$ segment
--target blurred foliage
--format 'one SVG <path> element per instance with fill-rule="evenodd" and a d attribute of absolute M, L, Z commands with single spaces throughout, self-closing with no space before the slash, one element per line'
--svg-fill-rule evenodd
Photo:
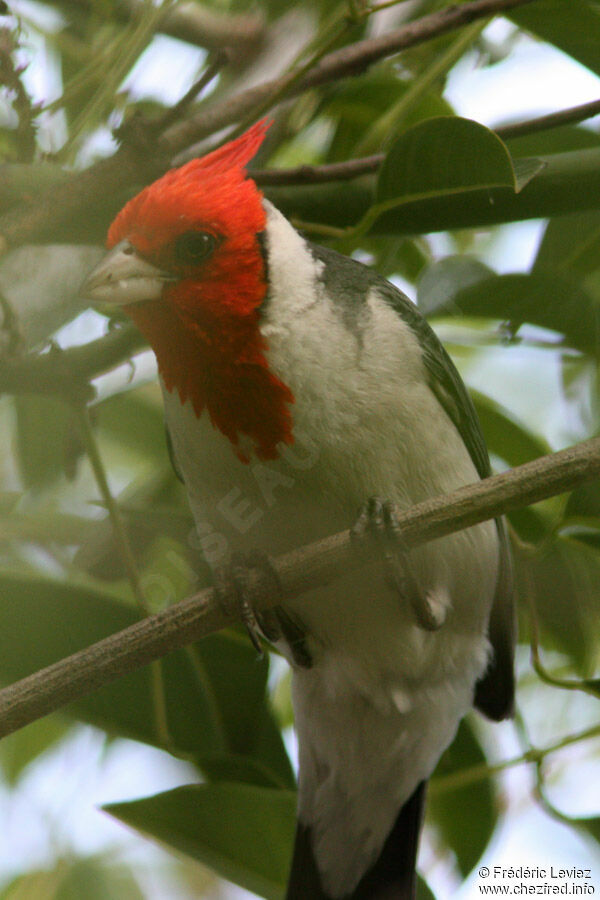
<path fill-rule="evenodd" d="M 270 111 L 275 120 L 260 157 L 260 166 L 334 163 L 379 150 L 386 155 L 378 173 L 349 181 L 265 189 L 267 194 L 317 238 L 371 263 L 384 274 L 412 284 L 422 310 L 445 335 L 462 372 L 478 387 L 474 400 L 496 466 L 515 466 L 563 444 L 596 434 L 600 420 L 596 369 L 600 332 L 600 137 L 597 127 L 568 123 L 507 138 L 456 115 L 444 93 L 448 71 L 460 56 L 492 69 L 528 40 L 549 43 L 599 74 L 600 8 L 597 0 L 537 1 L 507 14 L 513 24 L 501 42 L 480 29 L 448 34 L 373 65 L 364 74 L 314 88 Z M 117 149 L 111 130 L 126 122 L 161 117 L 174 102 L 165 72 L 187 59 L 178 96 L 197 78 L 223 32 L 240 16 L 253 16 L 258 38 L 238 46 L 230 37 L 231 64 L 181 116 L 197 112 L 320 52 L 324 46 L 340 48 L 451 4 L 441 0 L 392 4 L 374 16 L 363 2 L 237 0 L 184 4 L 189 40 L 166 38 L 174 3 L 50 0 L 18 6 L 0 20 L 0 213 L 34 205 L 40 192 Z M 194 885 L 184 854 L 264 897 L 282 897 L 294 826 L 294 777 L 283 736 L 291 721 L 288 675 L 254 653 L 241 630 L 220 633 L 162 660 L 160 684 L 142 669 L 12 736 L 0 745 L 0 767 L 6 788 L 16 795 L 28 775 L 62 747 L 80 722 L 91 723 L 113 739 L 128 738 L 158 748 L 185 764 L 185 784 L 106 805 L 111 815 L 175 850 L 180 889 L 201 897 L 205 875 Z M 0 406 L 0 679 L 6 684 L 130 624 L 138 617 L 119 544 L 82 445 L 71 399 L 48 395 L 41 392 L 3 397 Z M 183 490 L 170 466 L 163 428 L 161 397 L 146 355 L 98 380 L 91 413 L 101 456 L 119 505 L 148 605 L 158 610 L 208 583 Z M 511 514 L 523 641 L 532 633 L 528 609 L 534 609 L 542 652 L 568 676 L 596 684 L 600 645 L 600 486 L 594 485 Z M 84 312 L 76 291 L 91 262 L 80 247 L 9 257 L 0 265 L 0 352 L 7 358 L 27 352 L 59 354 L 61 346 L 84 342 L 110 327 L 99 315 Z M 487 847 L 501 815 L 499 792 L 487 769 L 487 745 L 469 720 L 439 764 L 438 777 L 483 771 L 482 778 L 432 793 L 427 820 L 460 877 L 467 877 Z M 57 852 L 54 866 L 34 868 L 0 887 L 1 899 L 142 897 L 138 874 L 114 857 Z M 529 271 L 497 273 L 488 261 L 499 234 L 492 223 L 543 217 L 543 238 Z M 101 242 L 112 214 L 139 184 L 98 200 L 88 217 L 59 224 L 53 239 Z M 600 816 L 572 817 L 573 825 L 600 842 Z M 535 399 L 537 369 L 549 383 L 542 400 Z M 144 79 L 152 67 L 164 70 L 150 88 Z M 167 733 L 156 710 L 165 702 Z M 425 232 L 442 230 L 443 241 L 429 239 Z M 434 896 L 421 881 L 419 897 Z"/>

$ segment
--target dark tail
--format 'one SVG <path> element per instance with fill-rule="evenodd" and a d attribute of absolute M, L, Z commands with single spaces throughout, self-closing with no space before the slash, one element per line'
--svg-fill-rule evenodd
<path fill-rule="evenodd" d="M 414 900 L 416 893 L 416 862 L 419 838 L 423 817 L 426 782 L 422 782 L 402 808 L 389 834 L 375 863 L 364 875 L 352 894 L 344 896 L 343 900 Z M 334 900 L 322 887 L 312 849 L 310 828 L 298 823 L 286 900 Z M 340 847 L 340 854 L 345 853 L 345 848 Z"/>

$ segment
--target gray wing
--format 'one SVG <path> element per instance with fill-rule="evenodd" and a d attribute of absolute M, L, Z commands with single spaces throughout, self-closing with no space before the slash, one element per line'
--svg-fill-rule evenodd
<path fill-rule="evenodd" d="M 429 325 L 416 308 L 402 293 L 384 280 L 383 286 L 377 285 L 381 294 L 407 323 L 416 334 L 423 349 L 424 362 L 429 375 L 429 386 L 460 434 L 480 477 L 485 478 L 491 474 L 489 457 L 475 408 L 461 378 L 447 352 Z M 479 710 L 492 719 L 499 720 L 512 715 L 514 700 L 514 649 L 516 638 L 516 624 L 514 608 L 514 591 L 510 551 L 505 521 L 501 518 L 496 520 L 500 543 L 500 564 L 498 580 L 489 622 L 489 638 L 494 652 L 487 670 L 476 686 L 474 703 Z"/>
<path fill-rule="evenodd" d="M 491 472 L 488 453 L 475 408 L 461 378 L 448 354 L 434 332 L 415 306 L 403 293 L 371 269 L 330 249 L 309 245 L 315 258 L 326 263 L 324 277 L 329 293 L 343 304 L 343 314 L 349 326 L 359 322 L 369 290 L 374 289 L 409 326 L 418 338 L 429 377 L 430 388 L 457 429 L 481 478 L 489 476 Z M 478 709 L 491 718 L 499 720 L 512 714 L 514 699 L 514 677 L 513 662 L 516 633 L 513 599 L 512 566 L 504 519 L 497 519 L 500 547 L 500 565 L 498 581 L 489 623 L 489 638 L 494 651 L 488 669 L 476 687 L 475 704 Z"/>

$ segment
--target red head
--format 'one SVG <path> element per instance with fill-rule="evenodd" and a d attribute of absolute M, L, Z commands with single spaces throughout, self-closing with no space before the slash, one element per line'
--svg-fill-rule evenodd
<path fill-rule="evenodd" d="M 165 174 L 126 204 L 108 230 L 108 248 L 115 248 L 88 281 L 88 294 L 121 304 L 149 340 L 157 356 L 160 373 L 169 392 L 176 389 L 182 402 L 190 400 L 198 416 L 206 407 L 213 423 L 237 446 L 241 435 L 249 436 L 260 458 L 274 458 L 277 442 L 291 442 L 291 418 L 287 404 L 294 401 L 289 389 L 270 372 L 265 356 L 266 342 L 259 330 L 259 309 L 267 292 L 266 271 L 258 237 L 266 225 L 261 192 L 246 175 L 245 166 L 261 145 L 267 125 L 260 121 L 240 137 L 204 157 Z M 124 267 L 135 267 L 135 274 L 124 276 Z"/>

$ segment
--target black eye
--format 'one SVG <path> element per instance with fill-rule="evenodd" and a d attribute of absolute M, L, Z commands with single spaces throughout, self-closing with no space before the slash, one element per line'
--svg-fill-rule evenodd
<path fill-rule="evenodd" d="M 175 242 L 174 247 L 174 254 L 176 262 L 185 265 L 195 265 L 205 260 L 212 254 L 218 243 L 218 238 L 211 233 L 198 231 L 190 231 L 179 236 Z"/>

